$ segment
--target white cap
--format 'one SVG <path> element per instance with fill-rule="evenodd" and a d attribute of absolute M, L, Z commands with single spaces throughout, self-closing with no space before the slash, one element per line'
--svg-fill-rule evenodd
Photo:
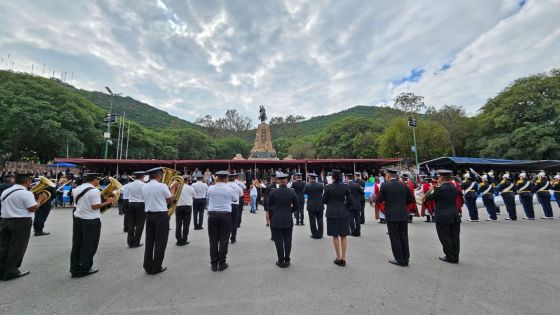
<path fill-rule="evenodd" d="M 487 181 L 488 180 L 488 176 L 486 175 L 482 175 L 481 179 L 482 177 L 482 180 Z"/>
<path fill-rule="evenodd" d="M 540 177 L 545 177 L 546 175 L 547 174 L 543 171 L 542 171 L 537 175 Z"/>
<path fill-rule="evenodd" d="M 555 174 L 554 179 L 560 179 L 560 175 L 556 175 Z"/>
<path fill-rule="evenodd" d="M 488 171 L 488 175 L 493 177 L 494 175 L 493 171 L 490 171 L 489 173 Z"/>
<path fill-rule="evenodd" d="M 470 178 L 470 172 L 469 174 L 468 172 L 464 174 L 463 177 L 463 178 L 467 179 Z"/>
<path fill-rule="evenodd" d="M 509 180 L 510 176 L 509 173 L 504 173 L 506 174 L 503 174 L 502 178 L 508 178 Z"/>
<path fill-rule="evenodd" d="M 519 177 L 524 178 L 528 177 L 526 176 L 528 175 L 524 172 L 522 172 L 519 176 Z"/>

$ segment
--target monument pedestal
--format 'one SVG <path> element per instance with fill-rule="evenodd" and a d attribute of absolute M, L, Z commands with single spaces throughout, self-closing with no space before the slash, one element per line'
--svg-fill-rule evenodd
<path fill-rule="evenodd" d="M 250 154 L 249 159 L 277 159 L 276 152 L 272 145 L 270 128 L 268 124 L 262 123 L 257 127 L 255 142 Z"/>

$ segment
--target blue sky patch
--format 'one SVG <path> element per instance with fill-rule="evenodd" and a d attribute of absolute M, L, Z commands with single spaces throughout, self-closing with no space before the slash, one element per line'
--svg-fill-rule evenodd
<path fill-rule="evenodd" d="M 419 68 L 414 68 L 416 69 L 412 69 L 409 75 L 393 80 L 390 82 L 394 84 L 392 85 L 398 86 L 403 84 L 407 82 L 418 82 L 421 78 L 425 71 L 425 69 Z"/>

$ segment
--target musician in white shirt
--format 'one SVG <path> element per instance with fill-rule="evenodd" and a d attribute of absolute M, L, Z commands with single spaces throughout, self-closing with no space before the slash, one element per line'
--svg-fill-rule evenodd
<path fill-rule="evenodd" d="M 178 201 L 176 210 L 175 214 L 176 228 L 176 246 L 183 246 L 189 244 L 188 240 L 189 228 L 190 223 L 191 219 L 193 202 L 195 195 L 195 191 L 193 187 L 189 183 L 189 175 L 182 176 L 185 181 Z"/>

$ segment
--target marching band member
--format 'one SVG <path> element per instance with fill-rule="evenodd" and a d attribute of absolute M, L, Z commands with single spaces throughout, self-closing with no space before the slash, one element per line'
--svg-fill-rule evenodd
<path fill-rule="evenodd" d="M 30 271 L 19 271 L 20 267 L 27 248 L 30 236 L 32 223 L 32 214 L 39 209 L 39 205 L 48 197 L 44 194 L 41 194 L 36 197 L 29 190 L 32 180 L 30 174 L 18 174 L 15 178 L 15 184 L 4 190 L 0 196 L 0 200 L 2 211 L 0 225 L 0 279 L 6 281 L 28 275 Z"/>
<path fill-rule="evenodd" d="M 75 207 L 73 225 L 72 247 L 70 260 L 71 262 L 70 271 L 73 278 L 84 277 L 98 272 L 98 269 L 92 268 L 93 264 L 93 258 L 98 248 L 101 229 L 101 214 L 100 209 L 106 206 L 113 204 L 114 198 L 109 198 L 104 202 L 102 202 L 100 192 L 98 188 L 101 174 L 97 173 L 84 173 L 84 183 L 73 190 Z"/>
<path fill-rule="evenodd" d="M 482 181 L 479 186 L 478 193 L 479 196 L 482 196 L 482 199 L 485 206 L 490 217 L 485 221 L 497 221 L 497 217 L 495 205 L 494 200 L 494 188 L 493 184 L 488 181 L 488 175 L 484 175 L 481 177 Z"/>
<path fill-rule="evenodd" d="M 360 184 L 352 180 L 352 175 L 346 175 L 348 188 L 350 192 L 352 200 L 352 204 L 349 209 L 349 215 L 350 213 L 349 222 L 350 234 L 355 237 L 359 237 L 361 234 L 361 220 L 360 216 L 361 206 L 361 200 L 363 197 L 364 193 L 363 189 Z"/>
<path fill-rule="evenodd" d="M 457 182 L 456 178 L 457 178 L 461 178 L 459 177 L 453 178 L 455 177 L 450 177 L 450 183 L 458 189 L 459 194 L 456 199 L 456 206 L 459 214 L 462 218 L 462 208 L 464 204 L 464 200 L 462 192 L 462 188 L 460 184 Z"/>
<path fill-rule="evenodd" d="M 272 191 L 268 199 L 268 206 L 271 222 L 270 224 L 273 238 L 277 252 L 278 259 L 276 265 L 281 268 L 287 268 L 290 264 L 290 258 L 292 243 L 292 236 L 294 223 L 291 215 L 297 211 L 300 204 L 298 196 L 293 189 L 287 187 L 287 174 L 280 174 L 276 176 L 278 177 L 280 187 Z"/>
<path fill-rule="evenodd" d="M 234 182 L 241 188 L 241 192 L 239 200 L 239 212 L 237 218 L 237 228 L 239 228 L 241 224 L 242 220 L 242 216 L 244 208 L 245 201 L 244 196 L 244 192 L 247 188 L 244 182 L 241 178 L 242 173 L 237 173 Z"/>
<path fill-rule="evenodd" d="M 550 194 L 549 190 L 550 188 L 550 184 L 548 180 L 544 171 L 541 171 L 538 175 L 535 185 L 533 190 L 535 194 L 536 192 L 537 198 L 543 209 L 544 215 L 541 219 L 546 219 L 553 220 L 553 211 L 550 202 Z"/>
<path fill-rule="evenodd" d="M 415 216 L 419 216 L 419 215 L 417 207 L 416 202 L 412 203 L 408 203 L 408 207 L 409 214 L 408 219 L 409 217 L 408 222 L 411 223 L 413 222 L 413 217 Z M 405 173 L 401 175 L 402 181 L 408 187 L 414 197 L 415 191 L 414 182 L 411 180 L 408 174 Z"/>
<path fill-rule="evenodd" d="M 448 170 L 438 170 L 439 179 L 439 183 L 430 190 L 426 196 L 426 200 L 434 201 L 435 205 L 435 215 L 434 219 L 436 223 L 436 228 L 438 236 L 442 245 L 445 256 L 438 259 L 449 263 L 456 264 L 459 262 L 460 241 L 460 225 L 461 221 L 460 214 L 457 208 L 457 198 L 462 197 L 456 186 L 451 183 L 451 178 L 452 172 Z"/>
<path fill-rule="evenodd" d="M 434 206 L 434 202 L 431 200 L 426 200 L 422 202 L 422 216 L 425 216 L 426 218 L 425 222 L 434 222 L 430 219 L 433 217 Z M 431 182 L 432 180 L 430 176 L 426 176 L 422 185 L 422 194 L 425 196 L 428 191 L 433 187 Z M 426 209 L 427 211 L 429 213 L 426 213 Z"/>
<path fill-rule="evenodd" d="M 157 167 L 146 171 L 149 174 L 150 180 L 142 189 L 144 199 L 146 216 L 146 225 L 145 248 L 143 267 L 148 274 L 152 275 L 160 273 L 168 269 L 162 266 L 165 254 L 169 232 L 169 223 L 168 206 L 172 203 L 177 187 L 176 181 L 171 188 L 161 182 L 163 175 L 163 171 L 161 167 Z"/>
<path fill-rule="evenodd" d="M 299 202 L 298 209 L 294 214 L 296 221 L 296 225 L 304 225 L 304 213 L 305 197 L 304 195 L 305 183 L 302 179 L 302 174 L 300 173 L 296 173 L 295 179 L 296 180 L 291 183 L 291 187 L 295 192 L 298 198 Z"/>
<path fill-rule="evenodd" d="M 191 185 L 195 191 L 195 197 L 193 201 L 193 220 L 194 230 L 199 230 L 203 229 L 204 210 L 206 206 L 206 201 L 208 189 L 208 185 L 201 179 L 204 177 L 197 177 L 195 182 Z"/>
<path fill-rule="evenodd" d="M 129 202 L 129 198 L 128 185 L 132 182 L 126 182 L 121 189 L 121 193 L 120 198 L 118 202 L 120 210 L 123 214 L 123 231 L 124 233 L 128 233 L 129 229 L 129 219 L 128 212 Z"/>
<path fill-rule="evenodd" d="M 183 177 L 184 181 L 183 188 L 177 204 L 175 215 L 176 227 L 176 246 L 184 246 L 189 244 L 188 239 L 189 230 L 192 212 L 193 202 L 195 195 L 195 190 L 189 183 L 190 175 L 184 175 Z"/>
<path fill-rule="evenodd" d="M 527 179 L 527 176 L 525 172 L 523 172 L 519 175 L 519 179 L 514 187 L 514 189 L 517 193 L 526 215 L 523 219 L 528 220 L 534 220 L 535 216 L 534 212 L 533 199 L 533 189 L 534 185 L 531 181 Z"/>
<path fill-rule="evenodd" d="M 140 243 L 144 228 L 146 216 L 143 192 L 143 187 L 146 185 L 143 180 L 145 175 L 145 171 L 138 171 L 133 173 L 135 178 L 134 181 L 125 185 L 128 196 L 128 205 L 126 211 L 128 226 L 127 243 L 130 248 L 136 248 L 143 245 Z"/>
<path fill-rule="evenodd" d="M 500 193 L 506 207 L 509 217 L 505 218 L 505 220 L 517 221 L 515 198 L 515 194 L 513 189 L 515 185 L 510 179 L 509 173 L 505 173 L 502 177 L 502 180 L 497 187 L 497 189 Z"/>
<path fill-rule="evenodd" d="M 208 230 L 210 249 L 211 267 L 212 271 L 222 271 L 228 268 L 226 260 L 228 251 L 228 247 L 231 230 L 233 223 L 231 214 L 232 210 L 232 205 L 239 199 L 239 194 L 229 186 L 227 185 L 228 175 L 228 171 L 220 171 L 216 173 L 216 185 L 212 185 L 208 190 Z"/>
<path fill-rule="evenodd" d="M 374 208 L 374 218 L 380 223 L 386 223 L 385 212 L 384 202 L 377 203 L 375 200 L 376 197 L 380 191 L 381 185 L 381 181 L 380 179 L 382 175 L 380 175 L 380 176 L 376 178 L 374 186 L 374 192 L 371 196 L 370 200 L 370 204 L 372 204 L 373 202 Z"/>
<path fill-rule="evenodd" d="M 473 222 L 479 222 L 478 210 L 476 202 L 477 198 L 478 184 L 476 181 L 471 179 L 471 175 L 468 172 L 463 175 L 463 180 L 461 185 L 462 191 L 464 198 L 469 214 L 469 219 L 466 221 Z"/>
<path fill-rule="evenodd" d="M 560 175 L 558 174 L 556 175 L 555 175 L 552 181 L 552 186 L 551 186 L 554 192 L 554 196 L 557 203 L 560 208 Z"/>

